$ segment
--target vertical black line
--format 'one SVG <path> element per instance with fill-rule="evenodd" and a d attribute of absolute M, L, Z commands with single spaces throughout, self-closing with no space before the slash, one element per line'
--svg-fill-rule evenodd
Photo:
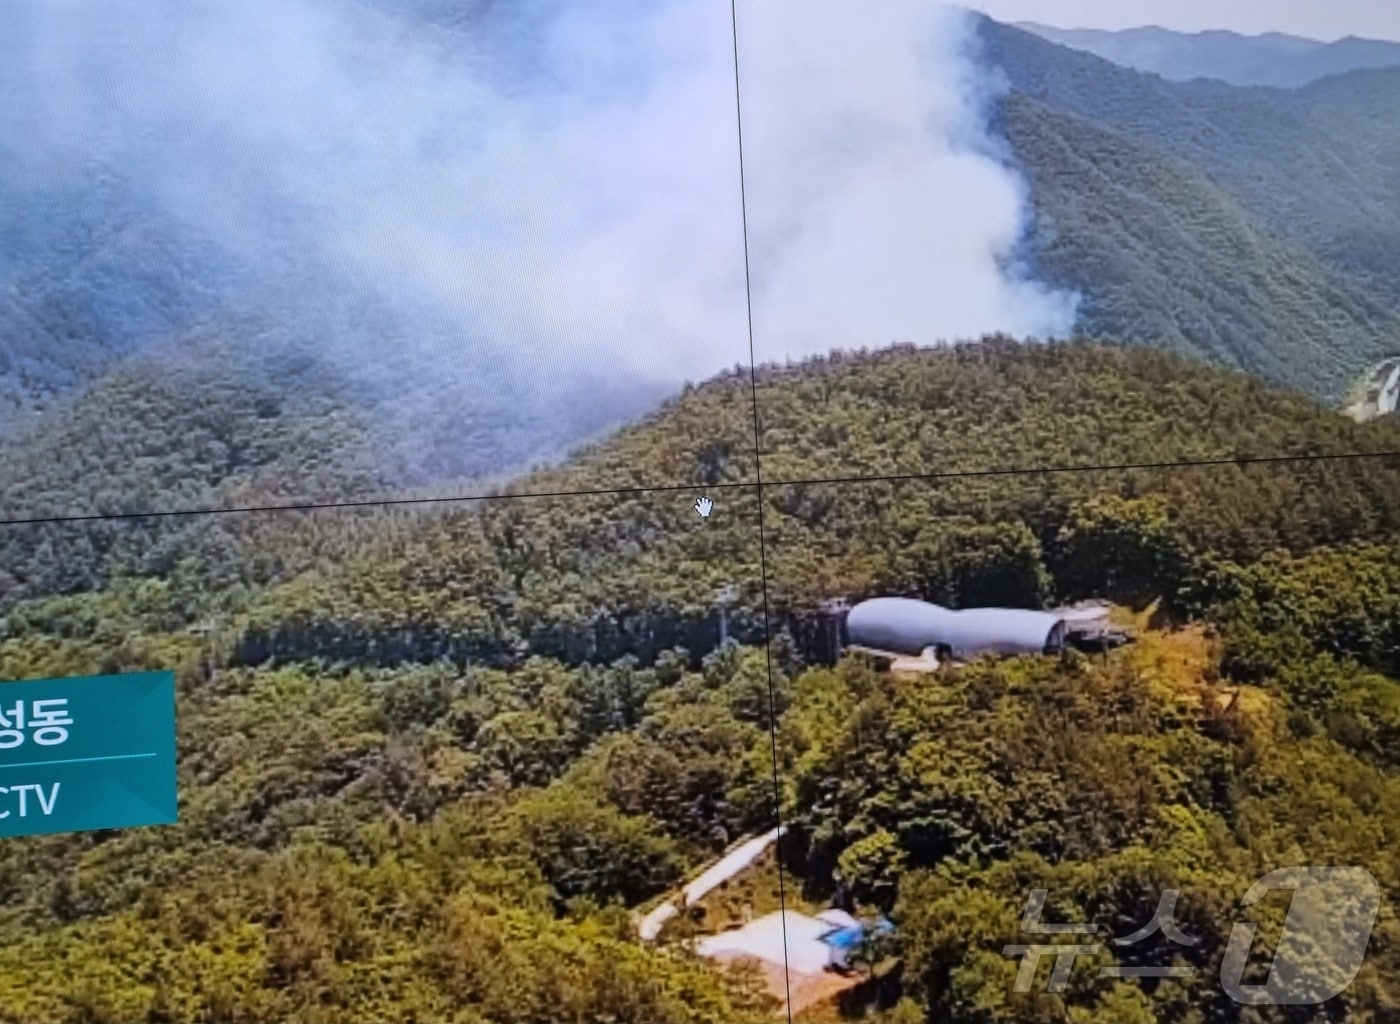
<path fill-rule="evenodd" d="M 750 354 L 750 371 L 754 433 L 755 481 L 758 515 L 760 569 L 764 623 L 765 654 L 767 676 L 775 819 L 777 829 L 782 829 L 782 792 L 777 739 L 778 721 L 773 679 L 771 619 L 769 607 L 761 459 L 761 431 L 757 389 L 752 304 L 752 297 L 742 132 L 742 116 L 737 19 L 737 0 L 731 0 L 731 22 L 734 63 L 736 135 L 741 207 L 747 329 Z M 778 875 L 780 903 L 780 917 L 784 962 L 785 1007 L 789 1024 L 793 1024 L 786 930 L 786 897 L 783 849 L 784 834 L 780 831 L 774 846 Z"/>

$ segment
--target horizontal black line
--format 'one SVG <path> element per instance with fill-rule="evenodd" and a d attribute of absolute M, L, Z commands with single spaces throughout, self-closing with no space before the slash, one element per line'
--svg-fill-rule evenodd
<path fill-rule="evenodd" d="M 0 520 L 0 526 L 61 523 L 101 520 L 111 520 L 209 515 L 246 514 L 268 512 L 283 512 L 468 502 L 580 497 L 616 494 L 637 494 L 663 492 L 718 490 L 722 488 L 753 487 L 750 482 L 730 482 L 707 486 L 698 484 L 649 485 L 626 488 L 607 488 L 528 492 L 513 494 L 487 493 L 476 495 L 457 495 L 430 497 L 378 498 L 328 502 L 313 502 L 279 505 L 239 506 L 202 509 L 168 510 L 141 512 L 107 513 Z"/>
<path fill-rule="evenodd" d="M 658 493 L 693 492 L 697 494 L 737 489 L 757 489 L 757 479 L 709 484 L 693 483 L 583 489 L 427 497 L 381 498 L 328 502 L 111 513 L 8 519 L 0 519 L 0 526 L 9 526 L 212 515 L 223 515 L 475 502 L 490 502 Z M 764 488 L 805 485 L 855 485 L 886 482 L 1003 477 L 1144 470 L 1164 470 L 1233 465 L 1239 466 L 1391 458 L 1400 457 L 1400 450 L 1247 457 L 1224 457 L 1215 459 L 1011 468 L 933 472 L 920 472 L 800 478 L 779 478 L 764 482 Z"/>

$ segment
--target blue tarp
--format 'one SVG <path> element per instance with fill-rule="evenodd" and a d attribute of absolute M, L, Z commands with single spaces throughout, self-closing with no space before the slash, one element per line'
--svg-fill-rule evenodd
<path fill-rule="evenodd" d="M 849 949 L 858 945 L 862 940 L 864 933 L 864 929 L 860 927 L 839 930 L 824 936 L 821 941 L 830 946 L 840 949 Z"/>
<path fill-rule="evenodd" d="M 833 930 L 822 937 L 821 942 L 838 949 L 848 950 L 860 944 L 868 930 L 875 934 L 887 934 L 893 931 L 893 926 L 888 920 L 881 918 L 868 926 L 864 925 Z"/>

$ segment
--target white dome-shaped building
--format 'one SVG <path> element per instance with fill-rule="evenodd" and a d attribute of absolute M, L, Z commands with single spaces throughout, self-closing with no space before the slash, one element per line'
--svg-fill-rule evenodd
<path fill-rule="evenodd" d="M 911 598 L 885 597 L 859 602 L 846 614 L 844 628 L 846 645 L 896 655 L 917 656 L 929 650 L 943 658 L 965 660 L 983 654 L 1015 655 L 1059 653 L 1066 644 L 1066 625 L 1063 618 L 1055 613 L 1022 609 L 987 608 L 955 610 Z"/>

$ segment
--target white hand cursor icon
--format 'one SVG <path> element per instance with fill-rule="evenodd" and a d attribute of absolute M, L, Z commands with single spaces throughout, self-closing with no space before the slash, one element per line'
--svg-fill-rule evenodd
<path fill-rule="evenodd" d="M 713 502 L 709 497 L 702 496 L 695 501 L 694 506 L 699 515 L 703 518 L 707 518 L 711 513 L 713 506 Z"/>

